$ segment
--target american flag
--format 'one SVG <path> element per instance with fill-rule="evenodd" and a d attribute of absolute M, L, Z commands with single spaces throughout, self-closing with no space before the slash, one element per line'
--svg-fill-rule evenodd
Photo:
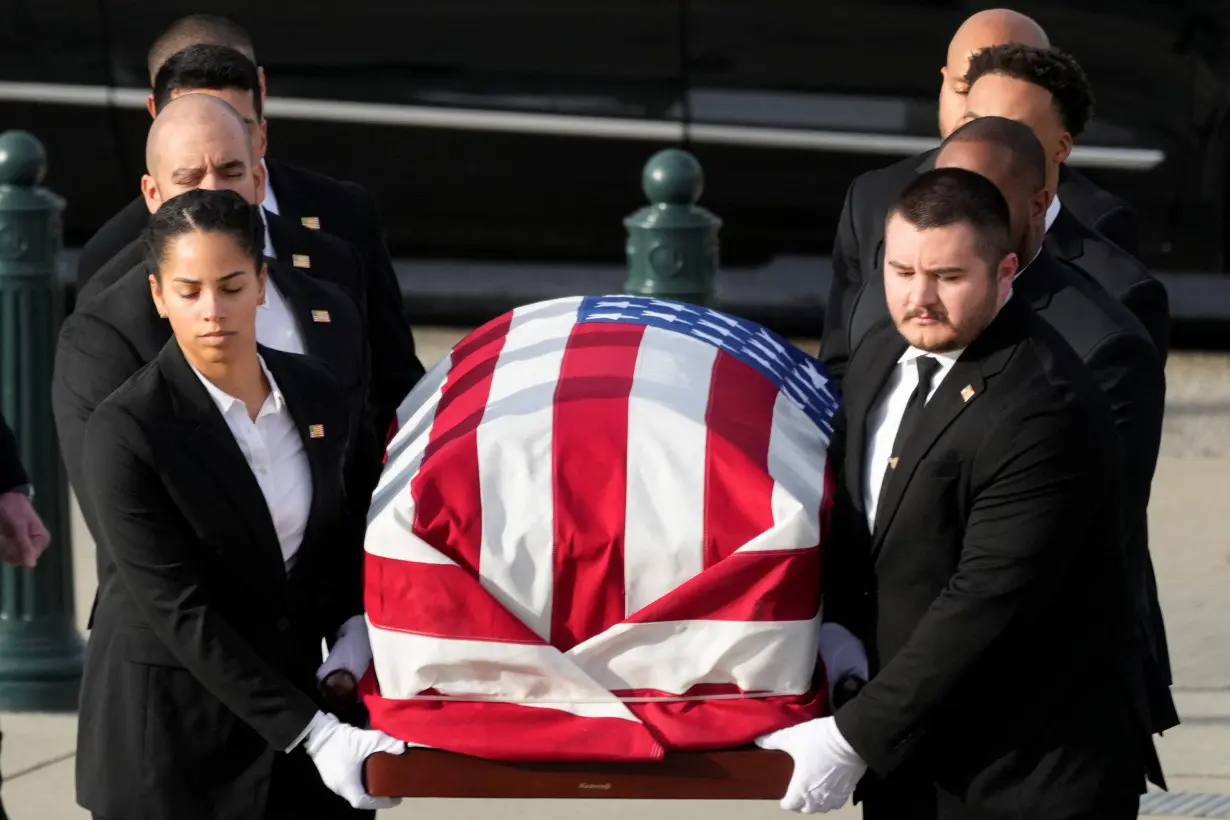
<path fill-rule="evenodd" d="M 370 513 L 366 538 L 365 605 L 374 662 L 361 687 L 375 727 L 410 743 L 488 758 L 510 760 L 653 760 L 665 752 L 733 747 L 822 713 L 824 688 L 817 660 L 821 550 L 834 477 L 825 457 L 837 402 L 821 364 L 779 336 L 749 321 L 693 305 L 634 296 L 562 298 L 518 308 L 471 333 L 434 367 L 403 403 Z"/>

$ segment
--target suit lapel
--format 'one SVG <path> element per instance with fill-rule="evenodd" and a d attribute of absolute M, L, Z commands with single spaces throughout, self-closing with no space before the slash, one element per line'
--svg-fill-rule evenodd
<path fill-rule="evenodd" d="M 170 341 L 158 357 L 159 367 L 174 391 L 175 411 L 187 444 L 196 454 L 196 462 L 213 478 L 211 485 L 227 498 L 252 537 L 251 543 L 230 543 L 226 548 L 236 562 L 249 571 L 255 566 L 258 574 L 280 587 L 285 580 L 284 565 L 277 535 L 262 490 L 219 409 L 184 357 L 177 343 Z"/>
<path fill-rule="evenodd" d="M 1056 258 L 1071 262 L 1083 256 L 1084 252 L 1084 240 L 1085 228 L 1068 209 L 1061 205 L 1055 220 L 1046 235 L 1044 243 L 1047 250 Z"/>
<path fill-rule="evenodd" d="M 1063 287 L 1063 283 L 1057 275 L 1055 267 L 1056 263 L 1049 251 L 1044 245 L 1037 257 L 1018 276 L 1013 285 L 1014 298 L 1019 297 L 1023 299 L 1036 311 L 1043 311 L 1048 307 L 1055 293 Z"/>
<path fill-rule="evenodd" d="M 281 260 L 269 260 L 269 275 L 285 299 L 301 333 L 307 353 L 320 358 L 327 363 L 331 363 L 337 350 L 336 338 L 332 331 L 332 317 L 327 304 L 315 296 L 319 291 L 308 278 L 287 267 Z"/>
<path fill-rule="evenodd" d="M 908 438 L 878 500 L 873 531 L 873 555 L 877 552 L 899 506 L 905 490 L 909 484 L 920 460 L 928 453 L 935 442 L 955 420 L 983 394 L 985 385 L 979 361 L 965 361 L 961 359 L 956 362 L 925 406 L 913 435 Z"/>
<path fill-rule="evenodd" d="M 997 317 L 954 365 L 925 406 L 914 433 L 907 441 L 898 457 L 897 465 L 879 498 L 872 536 L 872 555 L 877 556 L 919 464 L 949 427 L 989 391 L 988 379 L 1001 371 L 1010 357 L 1019 338 L 1019 330 L 1028 314 L 1028 308 L 1014 297 L 1001 310 Z"/>
<path fill-rule="evenodd" d="M 268 179 L 267 183 L 276 193 L 279 215 L 295 224 L 300 224 L 302 217 L 298 209 L 301 199 L 301 195 L 297 188 L 293 175 L 287 173 L 285 167 L 275 160 L 266 159 L 265 164 L 268 174 Z"/>
<path fill-rule="evenodd" d="M 334 417 L 311 390 L 305 388 L 284 363 L 285 354 L 262 347 L 261 352 L 282 393 L 303 445 L 311 475 L 312 499 L 303 541 L 297 554 L 295 565 L 296 570 L 312 554 L 327 511 L 326 502 L 337 489 L 331 478 L 330 464 L 340 464 L 336 451 L 345 432 L 335 428 Z"/>
<path fill-rule="evenodd" d="M 867 443 L 867 418 L 907 345 L 890 321 L 882 320 L 865 342 L 866 353 L 862 355 L 857 350 L 850 363 L 850 373 L 868 373 L 868 379 L 848 380 L 856 389 L 847 391 L 845 412 L 848 424 L 847 452 L 845 456 L 847 490 L 855 507 L 860 513 L 864 513 L 863 492 Z"/>

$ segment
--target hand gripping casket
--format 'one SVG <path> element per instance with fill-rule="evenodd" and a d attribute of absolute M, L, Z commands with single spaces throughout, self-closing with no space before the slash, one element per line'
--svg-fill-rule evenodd
<path fill-rule="evenodd" d="M 365 605 L 374 664 L 361 686 L 373 726 L 407 742 L 483 758 L 510 761 L 649 761 L 669 752 L 731 748 L 823 713 L 824 687 L 817 660 L 822 550 L 834 480 L 825 456 L 837 401 L 818 362 L 762 326 L 703 308 L 638 296 L 562 298 L 518 308 L 469 334 L 430 372 L 405 401 L 370 513 L 366 539 Z"/>

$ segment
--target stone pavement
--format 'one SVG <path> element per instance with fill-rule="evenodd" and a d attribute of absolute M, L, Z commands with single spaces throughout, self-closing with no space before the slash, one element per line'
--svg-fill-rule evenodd
<path fill-rule="evenodd" d="M 1230 539 L 1227 534 L 1226 488 L 1230 488 L 1230 356 L 1174 354 L 1170 364 L 1166 437 L 1150 506 L 1153 553 L 1166 617 L 1176 681 L 1175 694 L 1184 724 L 1157 741 L 1173 794 L 1152 793 L 1145 798 L 1143 817 L 1230 817 L 1230 632 Z M 88 814 L 75 805 L 73 775 L 76 715 L 2 714 L 0 718 L 4 739 L 0 771 L 5 779 L 1 794 L 12 820 L 88 820 Z M 501 805 L 499 812 L 528 820 L 563 820 L 584 815 L 589 820 L 621 820 L 634 810 L 648 820 L 702 815 L 713 820 L 769 820 L 787 816 L 773 803 L 562 800 L 558 801 L 519 801 Z M 390 820 L 479 820 L 492 814 L 491 800 L 416 800 L 379 815 Z M 93 546 L 75 512 L 73 530 L 77 617 L 82 629 L 94 591 Z M 423 361 L 434 362 L 464 331 L 435 329 L 415 331 Z M 1200 814 L 1169 806 L 1165 815 L 1153 800 L 1179 798 L 1181 794 L 1224 795 L 1220 806 Z M 855 806 L 829 815 L 837 820 L 852 820 L 862 815 Z M 799 342 L 806 349 L 814 350 L 814 343 Z"/>

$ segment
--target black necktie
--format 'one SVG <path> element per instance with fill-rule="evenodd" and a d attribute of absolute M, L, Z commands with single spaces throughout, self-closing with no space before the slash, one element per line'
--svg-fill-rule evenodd
<path fill-rule="evenodd" d="M 880 496 L 882 498 L 891 476 L 897 466 L 898 460 L 905 445 L 917 424 L 926 403 L 926 398 L 930 391 L 933 378 L 940 365 L 939 361 L 931 355 L 919 356 L 915 361 L 918 371 L 918 385 L 909 397 L 902 419 L 893 444 L 893 448 L 882 480 Z"/>

